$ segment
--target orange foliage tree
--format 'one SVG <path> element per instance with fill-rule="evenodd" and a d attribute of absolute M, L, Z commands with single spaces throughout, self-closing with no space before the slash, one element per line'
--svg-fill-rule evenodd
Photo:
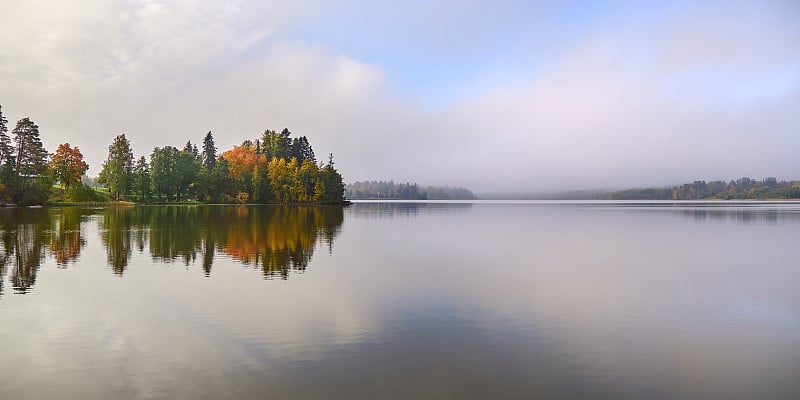
<path fill-rule="evenodd" d="M 235 146 L 231 149 L 223 153 L 223 157 L 228 161 L 228 170 L 229 176 L 235 180 L 242 181 L 250 180 L 252 177 L 252 173 L 258 163 L 262 163 L 265 162 L 265 156 L 256 152 L 255 149 L 241 146 Z"/>
<path fill-rule="evenodd" d="M 83 156 L 78 147 L 70 147 L 69 142 L 59 145 L 55 153 L 51 154 L 50 164 L 56 178 L 61 183 L 63 187 L 68 188 L 74 184 L 79 184 L 81 181 L 81 177 L 89 168 L 88 164 L 84 161 Z"/>
<path fill-rule="evenodd" d="M 228 175 L 239 189 L 240 193 L 238 198 L 240 202 L 246 202 L 249 197 L 249 193 L 252 192 L 252 183 L 253 175 L 256 165 L 265 163 L 266 159 L 265 155 L 258 153 L 253 147 L 235 146 L 230 150 L 226 151 L 222 155 L 228 164 Z M 248 195 L 244 198 L 244 194 Z"/>

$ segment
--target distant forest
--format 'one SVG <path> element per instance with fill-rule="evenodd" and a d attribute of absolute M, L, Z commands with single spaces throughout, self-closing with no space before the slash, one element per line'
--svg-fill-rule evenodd
<path fill-rule="evenodd" d="M 710 200 L 714 199 L 719 200 L 800 199 L 800 180 L 779 181 L 773 177 L 758 180 L 746 177 L 727 182 L 723 181 L 698 181 L 670 187 L 650 188 L 638 188 L 615 191 L 609 189 L 579 190 L 545 193 L 479 193 L 477 197 L 481 199 L 504 200 Z"/>
<path fill-rule="evenodd" d="M 30 205 L 52 203 L 68 203 L 107 202 L 111 199 L 145 203 L 156 202 L 265 203 L 344 203 L 344 186 L 342 177 L 334 167 L 333 155 L 329 154 L 327 163 L 319 163 L 306 136 L 293 137 L 287 128 L 281 131 L 267 130 L 255 140 L 246 140 L 240 145 L 218 154 L 211 130 L 203 137 L 201 148 L 189 141 L 182 148 L 167 146 L 154 148 L 148 156 L 134 157 L 130 142 L 124 134 L 117 135 L 109 147 L 108 156 L 97 179 L 85 179 L 84 175 L 89 167 L 78 147 L 63 142 L 54 153 L 49 153 L 41 142 L 39 128 L 29 117 L 19 120 L 9 136 L 7 122 L 0 105 L 0 204 Z M 97 184 L 104 185 L 105 190 L 94 190 Z"/>
<path fill-rule="evenodd" d="M 411 200 L 468 200 L 477 199 L 474 193 L 466 188 L 445 186 L 431 186 L 421 187 L 415 183 L 396 183 L 391 180 L 389 181 L 359 181 L 346 185 L 345 192 L 346 197 L 350 199 L 388 199 Z"/>
<path fill-rule="evenodd" d="M 598 199 L 621 200 L 691 200 L 714 199 L 728 200 L 735 199 L 800 199 L 800 181 L 795 180 L 785 181 L 779 181 L 773 177 L 758 180 L 747 177 L 743 177 L 729 182 L 721 181 L 696 181 L 678 186 L 661 188 L 653 188 L 631 189 L 601 194 Z"/>

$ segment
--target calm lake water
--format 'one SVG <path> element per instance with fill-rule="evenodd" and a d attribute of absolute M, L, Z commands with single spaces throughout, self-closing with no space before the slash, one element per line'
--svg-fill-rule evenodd
<path fill-rule="evenodd" d="M 540 203 L 357 203 L 349 207 L 205 206 L 86 209 L 0 209 L 0 399 L 83 399 L 414 398 L 783 399 L 800 399 L 800 203 Z"/>

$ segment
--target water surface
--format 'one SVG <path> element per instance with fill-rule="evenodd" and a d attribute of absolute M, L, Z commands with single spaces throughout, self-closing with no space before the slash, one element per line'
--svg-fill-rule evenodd
<path fill-rule="evenodd" d="M 30 209 L 0 209 L 0 398 L 448 398 L 800 398 L 800 203 L 500 202 L 450 203 L 420 202 L 362 202 L 349 207 L 228 206 Z"/>

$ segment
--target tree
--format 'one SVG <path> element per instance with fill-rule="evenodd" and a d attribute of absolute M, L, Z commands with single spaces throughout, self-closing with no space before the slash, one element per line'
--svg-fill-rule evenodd
<path fill-rule="evenodd" d="M 137 162 L 134 169 L 133 189 L 139 195 L 139 201 L 146 202 L 150 200 L 151 194 L 151 179 L 149 166 L 144 156 L 141 156 Z"/>
<path fill-rule="evenodd" d="M 234 148 L 223 153 L 223 157 L 227 160 L 229 176 L 234 183 L 237 192 L 243 192 L 252 194 L 253 171 L 258 163 L 267 161 L 264 155 L 256 153 L 252 144 L 250 147 L 240 146 L 234 146 Z"/>
<path fill-rule="evenodd" d="M 7 126 L 8 120 L 2 115 L 2 105 L 0 105 L 0 164 L 4 164 L 8 161 L 13 160 L 13 148 L 11 145 L 11 140 L 7 134 L 8 130 Z"/>
<path fill-rule="evenodd" d="M 192 141 L 187 141 L 187 142 L 183 150 L 186 152 L 190 153 L 196 160 L 200 161 L 201 157 L 197 147 L 190 142 Z"/>
<path fill-rule="evenodd" d="M 175 172 L 177 176 L 175 194 L 176 192 L 176 201 L 180 201 L 182 196 L 189 197 L 192 195 L 195 184 L 198 178 L 198 173 L 201 167 L 196 147 L 190 145 L 188 142 L 185 148 L 177 154 L 176 161 L 176 168 Z"/>
<path fill-rule="evenodd" d="M 43 173 L 46 166 L 46 161 L 47 153 L 42 144 L 39 134 L 38 126 L 32 122 L 29 118 L 24 118 L 18 122 L 14 130 L 16 144 L 17 148 L 16 171 L 21 177 L 26 178 L 35 177 Z"/>
<path fill-rule="evenodd" d="M 265 204 L 274 201 L 272 190 L 269 179 L 268 172 L 268 168 L 266 162 L 261 162 L 257 163 L 253 172 L 253 201 L 260 204 Z"/>
<path fill-rule="evenodd" d="M 203 140 L 203 145 L 202 160 L 203 170 L 210 173 L 214 168 L 216 164 L 216 160 L 217 156 L 216 153 L 217 149 L 215 145 L 211 130 L 206 135 Z"/>
<path fill-rule="evenodd" d="M 301 164 L 305 160 L 310 160 L 314 163 L 316 163 L 316 160 L 314 152 L 306 136 L 300 136 L 302 137 L 292 139 L 291 144 L 289 155 L 290 159 L 292 157 L 296 157 Z"/>
<path fill-rule="evenodd" d="M 262 151 L 267 157 L 267 161 L 271 161 L 272 158 L 280 159 L 281 158 L 288 159 L 291 145 L 290 135 L 291 135 L 290 131 L 285 128 L 279 134 L 275 131 L 266 130 L 263 135 L 261 141 L 263 142 Z"/>
<path fill-rule="evenodd" d="M 4 203 L 10 198 L 12 190 L 16 182 L 16 175 L 15 170 L 16 156 L 10 138 L 7 134 L 8 130 L 7 125 L 7 120 L 2 113 L 2 107 L 0 104 L 0 204 Z"/>
<path fill-rule="evenodd" d="M 130 190 L 133 176 L 134 159 L 130 144 L 124 134 L 117 136 L 109 147 L 108 159 L 103 163 L 103 168 L 99 176 L 100 182 L 106 184 L 112 194 L 118 199 L 121 194 L 125 194 Z"/>
<path fill-rule="evenodd" d="M 212 172 L 212 176 L 210 180 L 213 185 L 209 191 L 209 195 L 213 201 L 226 202 L 230 200 L 225 196 L 230 196 L 231 199 L 235 194 L 234 183 L 230 177 L 229 164 L 224 156 L 220 156 Z"/>
<path fill-rule="evenodd" d="M 175 191 L 178 185 L 177 167 L 178 149 L 171 146 L 166 146 L 162 148 L 155 147 L 151 155 L 151 172 L 152 186 L 154 194 L 158 199 L 166 198 L 167 201 L 174 195 L 176 195 Z"/>
<path fill-rule="evenodd" d="M 286 159 L 282 158 L 273 158 L 268 164 L 268 175 L 274 198 L 278 202 L 291 202 L 291 174 L 287 167 Z"/>
<path fill-rule="evenodd" d="M 309 202 L 314 200 L 316 178 L 319 174 L 319 170 L 316 164 L 309 158 L 303 160 L 298 171 L 297 181 L 300 185 L 300 197 L 298 200 L 302 202 Z"/>
<path fill-rule="evenodd" d="M 344 186 L 342 177 L 334 167 L 333 154 L 330 152 L 328 164 L 322 168 L 317 180 L 316 185 L 321 185 L 322 189 L 320 190 L 315 189 L 315 200 L 325 203 L 340 203 L 344 201 Z"/>
<path fill-rule="evenodd" d="M 59 146 L 55 153 L 51 155 L 50 165 L 55 177 L 65 189 L 69 189 L 71 185 L 81 184 L 81 176 L 88 170 L 89 166 L 84 160 L 83 156 L 78 147 L 70 147 L 70 143 L 64 143 Z"/>
<path fill-rule="evenodd" d="M 18 181 L 16 187 L 11 195 L 18 201 L 25 204 L 42 203 L 46 201 L 49 188 L 44 181 L 48 178 L 45 174 L 47 167 L 46 159 L 48 155 L 40 139 L 38 126 L 26 117 L 19 121 L 13 131 L 15 138 L 17 154 L 15 167 L 14 171 Z"/>

